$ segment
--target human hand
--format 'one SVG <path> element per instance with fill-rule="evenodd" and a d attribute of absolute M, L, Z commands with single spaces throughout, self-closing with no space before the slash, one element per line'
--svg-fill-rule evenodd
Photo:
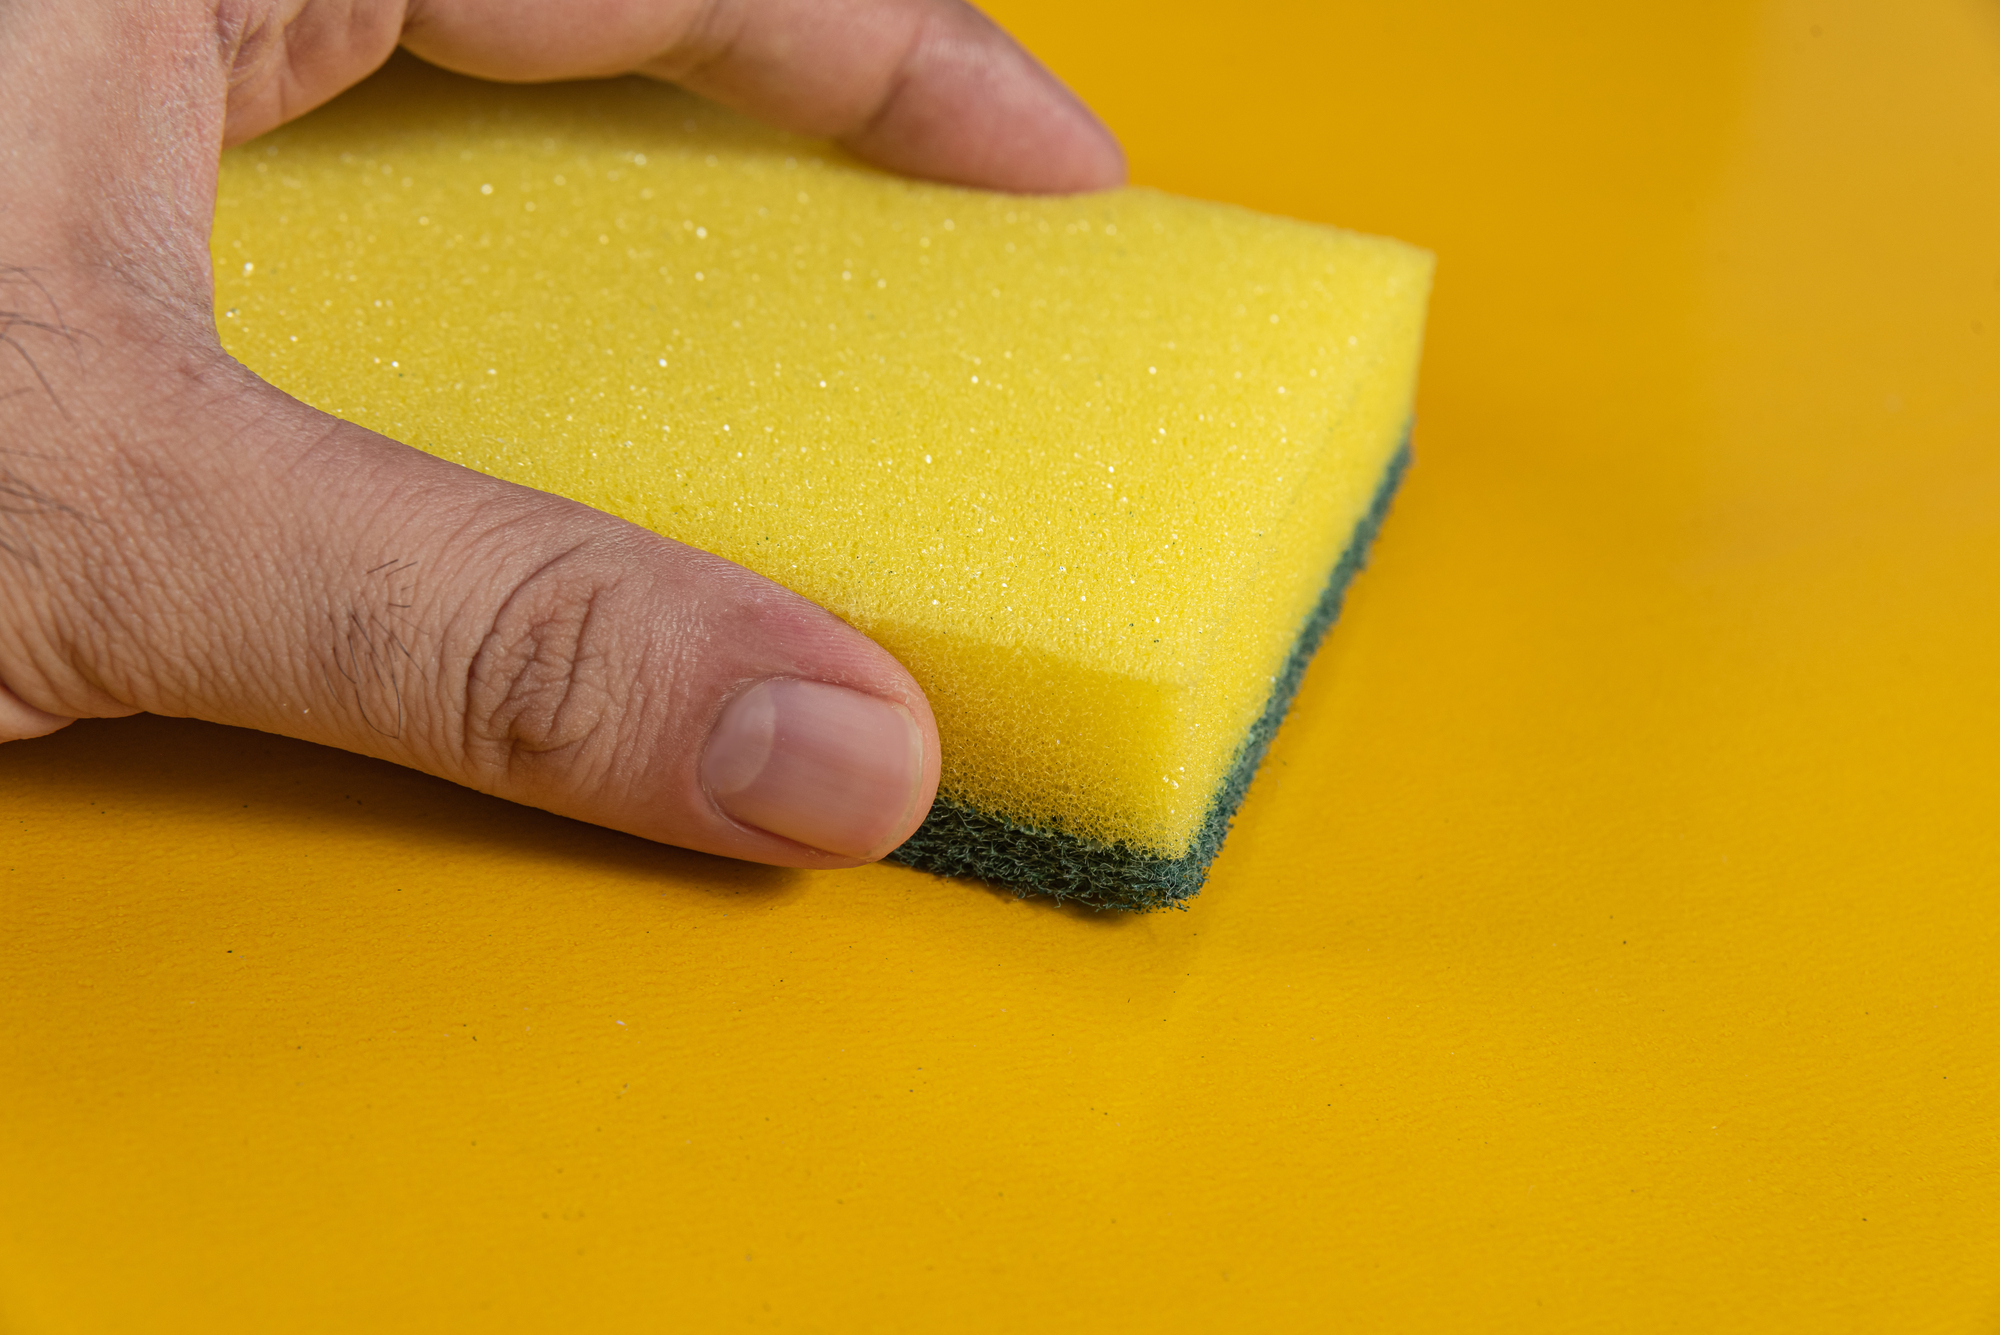
<path fill-rule="evenodd" d="M 503 797 L 665 842 L 775 864 L 834 868 L 880 857 L 920 824 L 937 786 L 939 741 L 922 691 L 891 656 L 827 612 L 744 569 L 583 506 L 469 471 L 311 409 L 264 383 L 222 352 L 214 327 L 208 242 L 219 148 L 269 130 L 359 81 L 401 43 L 432 62 L 473 75 L 525 81 L 646 72 L 910 174 L 1011 190 L 1056 191 L 1110 186 L 1123 176 L 1118 146 L 1089 113 L 991 23 L 957 0 L 19 0 L 0 8 L 0 570 L 0 742 L 40 736 L 79 718 L 155 712 L 258 728 L 393 760 Z M 396 682 L 396 718 L 370 717 L 348 681 L 370 658 Z"/>

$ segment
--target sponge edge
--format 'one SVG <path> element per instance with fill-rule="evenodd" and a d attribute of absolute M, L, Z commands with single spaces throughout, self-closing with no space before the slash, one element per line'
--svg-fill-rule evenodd
<path fill-rule="evenodd" d="M 464 80 L 400 58 L 369 82 L 295 124 L 224 156 L 213 239 L 218 324 L 230 353 L 308 403 L 479 470 L 569 496 L 740 563 L 821 603 L 896 654 L 930 696 L 943 744 L 940 809 L 903 860 L 1106 904 L 1170 903 L 1197 885 L 1333 605 L 1395 478 L 1411 409 L 1432 257 L 1400 243 L 1132 189 L 1064 199 L 1002 196 L 898 180 L 643 79 L 513 89 Z"/>
<path fill-rule="evenodd" d="M 1277 677 L 1264 708 L 1248 732 L 1188 851 L 1166 857 L 1126 842 L 1098 843 L 1058 830 L 1033 828 L 940 796 L 921 828 L 889 858 L 934 873 L 984 880 L 1024 894 L 1037 893 L 1094 907 L 1141 911 L 1180 906 L 1198 892 L 1317 649 L 1339 615 L 1348 586 L 1363 565 L 1411 460 L 1407 434 L 1382 478 L 1366 514 L 1354 531 Z"/>

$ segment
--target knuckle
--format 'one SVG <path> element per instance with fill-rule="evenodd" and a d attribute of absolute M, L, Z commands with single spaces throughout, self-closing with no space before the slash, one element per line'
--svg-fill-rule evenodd
<path fill-rule="evenodd" d="M 616 731 L 618 659 L 611 607 L 618 589 L 618 576 L 581 560 L 574 549 L 547 562 L 513 585 L 499 602 L 471 660 L 464 689 L 463 748 L 468 764 L 480 775 L 495 782 L 517 779 L 560 758 L 568 769 L 603 765 L 604 739 Z"/>

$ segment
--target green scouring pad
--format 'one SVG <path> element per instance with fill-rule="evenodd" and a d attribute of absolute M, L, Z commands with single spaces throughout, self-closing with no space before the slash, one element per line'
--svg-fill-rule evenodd
<path fill-rule="evenodd" d="M 821 603 L 894 652 L 929 694 L 943 747 L 940 801 L 898 861 L 1107 907 L 1157 908 L 1194 894 L 1402 475 L 1432 257 L 1404 244 L 1131 189 L 1062 199 L 991 194 L 899 180 L 642 79 L 532 88 L 485 85 L 404 61 L 305 119 L 225 156 L 214 241 L 219 325 L 231 353 L 304 401 L 468 466 L 575 498 L 739 562 Z"/>

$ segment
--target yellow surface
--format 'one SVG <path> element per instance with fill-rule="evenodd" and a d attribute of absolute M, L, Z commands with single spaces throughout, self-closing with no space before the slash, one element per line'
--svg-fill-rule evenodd
<path fill-rule="evenodd" d="M 811 141 L 775 134 L 650 80 L 507 90 L 400 61 L 353 95 L 224 159 L 214 238 L 217 316 L 228 351 L 302 400 L 475 468 L 576 498 L 756 569 L 832 609 L 910 667 L 937 711 L 947 797 L 1018 822 L 1185 855 L 1407 429 L 1432 259 L 1406 245 L 1136 190 L 1043 200 L 919 185 L 853 166 Z"/>
<path fill-rule="evenodd" d="M 1995 982 L 2000 636 L 2000 20 L 1977 0 L 1687 5 L 1324 3 L 1261 7 L 1016 2 L 998 10 L 1110 116 L 1145 183 L 1408 237 L 1441 255 L 1419 405 L 1418 465 L 1204 892 L 1188 913 L 1106 918 L 1043 908 L 890 867 L 820 875 L 741 868 L 512 809 L 387 766 L 187 722 L 97 723 L 1 751 L 0 1322 L 9 1332 L 630 1329 L 1977 1332 L 2000 1326 L 2000 982 Z"/>

